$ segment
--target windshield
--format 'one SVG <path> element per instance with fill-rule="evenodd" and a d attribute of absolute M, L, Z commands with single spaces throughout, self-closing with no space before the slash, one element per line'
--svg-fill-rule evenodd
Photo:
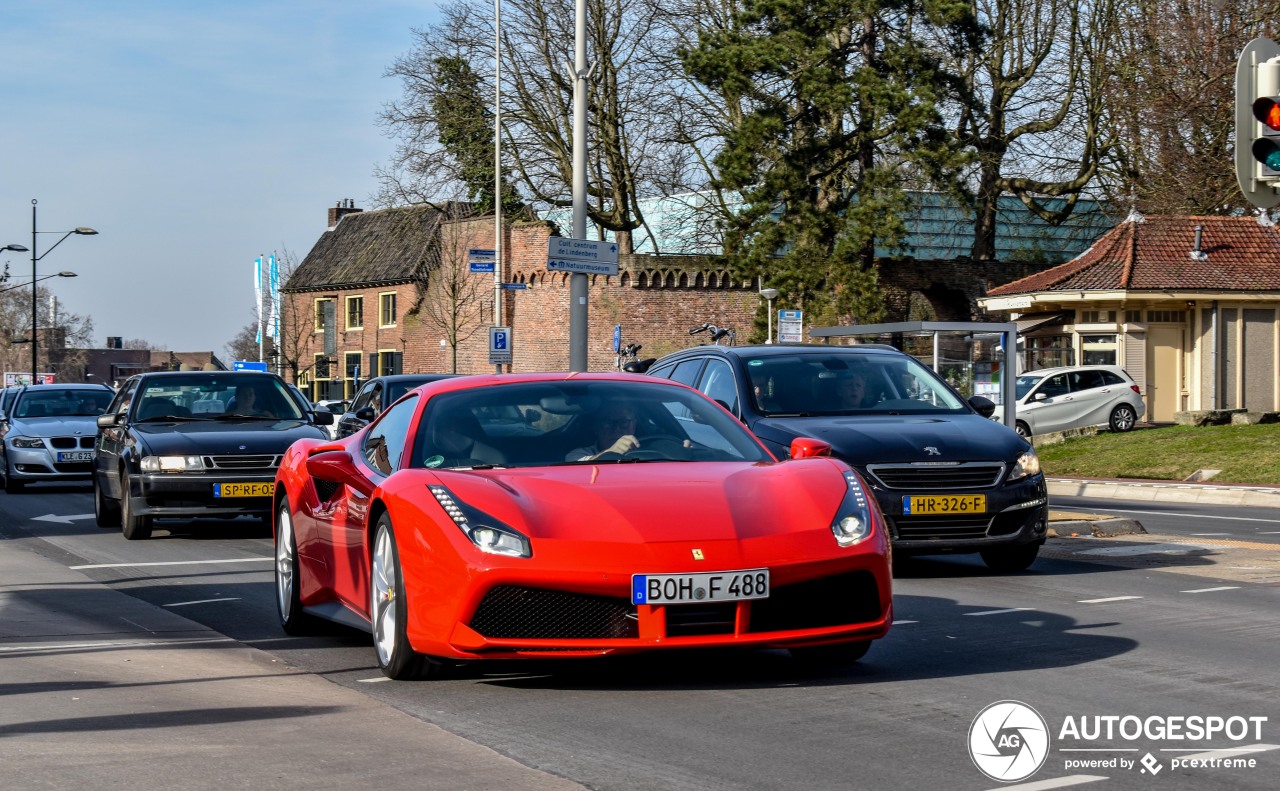
<path fill-rule="evenodd" d="M 304 418 L 296 399 L 287 392 L 283 383 L 272 376 L 221 374 L 220 375 L 159 377 L 144 380 L 135 401 L 134 420 L 255 420 L 280 419 L 299 420 Z"/>
<path fill-rule="evenodd" d="M 106 389 L 93 389 L 59 388 L 45 385 L 37 388 L 25 390 L 14 406 L 14 417 L 20 418 L 81 416 L 94 416 L 102 414 L 113 398 L 114 393 Z"/>
<path fill-rule="evenodd" d="M 597 463 L 733 461 L 757 462 L 773 460 L 741 423 L 695 391 L 665 385 L 636 382 L 576 381 L 525 383 L 444 393 L 433 397 L 426 406 L 413 443 L 414 451 L 410 466 L 436 468 L 493 466 L 520 467 Z M 522 430 L 513 431 L 512 422 L 517 415 Z"/>
<path fill-rule="evenodd" d="M 1015 384 L 1015 399 L 1019 401 L 1023 399 L 1042 379 L 1043 375 L 1022 375 L 1017 378 Z"/>
<path fill-rule="evenodd" d="M 744 359 L 756 409 L 764 415 L 833 415 L 875 413 L 907 413 L 968 412 L 970 408 L 933 371 L 912 357 L 905 355 L 855 352 L 846 347 L 840 350 L 770 355 Z"/>

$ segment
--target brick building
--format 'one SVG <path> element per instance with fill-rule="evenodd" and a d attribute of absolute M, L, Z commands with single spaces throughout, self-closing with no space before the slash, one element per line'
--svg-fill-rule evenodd
<path fill-rule="evenodd" d="M 493 217 L 463 217 L 467 207 L 455 203 L 438 208 L 419 205 L 363 212 L 346 200 L 328 210 L 328 228 L 286 282 L 281 348 L 286 359 L 284 369 L 314 400 L 350 398 L 358 382 L 375 373 L 489 373 L 487 327 L 494 324 L 495 274 L 469 271 L 467 250 L 494 248 Z M 614 328 L 620 324 L 623 344 L 643 343 L 642 356 L 657 356 L 698 343 L 706 336 L 690 337 L 689 329 L 704 322 L 735 329 L 745 342 L 764 304 L 756 282 L 738 280 L 710 255 L 621 255 L 618 277 L 589 276 L 588 369 L 603 370 L 615 367 Z M 513 221 L 504 228 L 501 281 L 525 285 L 525 289 L 501 291 L 501 322 L 512 327 L 514 372 L 569 369 L 568 323 L 571 274 L 546 270 L 547 240 L 559 232 L 553 221 Z M 966 320 L 981 316 L 976 303 L 988 287 L 1041 271 L 1044 263 L 882 260 L 880 275 L 892 321 L 917 319 Z"/>

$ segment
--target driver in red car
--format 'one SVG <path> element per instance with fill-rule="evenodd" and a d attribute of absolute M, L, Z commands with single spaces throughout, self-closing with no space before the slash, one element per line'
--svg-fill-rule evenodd
<path fill-rule="evenodd" d="M 641 446 L 635 434 L 636 414 L 634 409 L 630 404 L 616 403 L 608 405 L 598 414 L 594 416 L 592 422 L 596 440 L 595 444 L 574 449 L 567 454 L 566 461 L 579 461 L 594 460 L 607 453 L 624 454 Z"/>

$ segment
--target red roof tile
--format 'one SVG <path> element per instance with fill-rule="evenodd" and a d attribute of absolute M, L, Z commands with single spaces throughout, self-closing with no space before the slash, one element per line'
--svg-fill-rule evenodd
<path fill-rule="evenodd" d="M 1280 291 L 1280 228 L 1259 225 L 1255 217 L 1187 216 L 1152 216 L 1140 221 L 1127 221 L 1112 229 L 1081 255 L 1064 264 L 990 290 L 987 296 L 1004 296 L 1051 291 L 1150 290 Z M 1190 255 L 1195 246 L 1195 226 L 1203 226 L 1200 250 L 1206 255 L 1199 261 Z"/>

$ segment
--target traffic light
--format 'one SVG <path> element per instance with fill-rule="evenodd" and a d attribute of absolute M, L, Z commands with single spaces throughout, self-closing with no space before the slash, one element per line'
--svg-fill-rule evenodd
<path fill-rule="evenodd" d="M 1238 61 L 1235 87 L 1236 145 L 1235 163 L 1238 183 L 1246 199 L 1255 206 L 1265 209 L 1280 205 L 1280 45 L 1269 39 L 1260 37 L 1248 43 Z"/>

